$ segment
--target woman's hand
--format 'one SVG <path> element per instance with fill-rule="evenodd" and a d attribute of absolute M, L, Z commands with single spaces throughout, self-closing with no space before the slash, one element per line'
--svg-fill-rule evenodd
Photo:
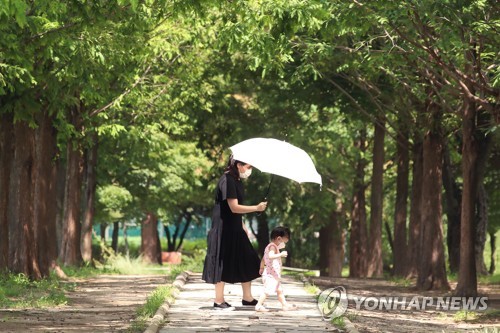
<path fill-rule="evenodd" d="M 256 211 L 262 212 L 263 211 L 267 208 L 267 202 L 260 202 L 256 207 Z"/>

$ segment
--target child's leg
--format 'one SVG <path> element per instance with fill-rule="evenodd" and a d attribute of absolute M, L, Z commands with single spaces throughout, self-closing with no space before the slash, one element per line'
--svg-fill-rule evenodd
<path fill-rule="evenodd" d="M 264 312 L 268 311 L 263 305 L 264 301 L 266 300 L 267 296 L 265 292 L 263 292 L 260 297 L 256 306 L 255 305 L 255 310 L 257 311 Z"/>
<path fill-rule="evenodd" d="M 286 311 L 291 310 L 295 310 L 297 309 L 296 305 L 292 304 L 288 304 L 285 298 L 283 290 L 280 288 L 277 292 L 279 302 L 282 304 L 282 310 Z"/>
<path fill-rule="evenodd" d="M 281 303 L 283 308 L 284 308 L 288 305 L 287 304 L 284 294 L 282 290 L 278 290 L 277 293 L 278 299 L 280 303 Z"/>

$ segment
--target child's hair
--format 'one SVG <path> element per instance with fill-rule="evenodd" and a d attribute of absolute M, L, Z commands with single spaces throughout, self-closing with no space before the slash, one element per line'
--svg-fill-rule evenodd
<path fill-rule="evenodd" d="M 290 229 L 286 227 L 280 226 L 276 227 L 271 231 L 270 237 L 272 241 L 278 237 L 286 237 L 290 238 L 291 234 Z"/>

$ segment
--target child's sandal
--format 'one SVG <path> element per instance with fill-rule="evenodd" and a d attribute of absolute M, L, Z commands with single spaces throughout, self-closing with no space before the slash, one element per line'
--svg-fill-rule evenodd
<path fill-rule="evenodd" d="M 269 310 L 263 306 L 261 305 L 256 305 L 255 307 L 255 311 L 260 312 L 269 312 Z"/>

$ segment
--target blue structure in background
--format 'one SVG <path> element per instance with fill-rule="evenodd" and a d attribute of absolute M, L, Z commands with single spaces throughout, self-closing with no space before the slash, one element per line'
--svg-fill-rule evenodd
<path fill-rule="evenodd" d="M 207 233 L 211 226 L 211 218 L 203 218 L 203 223 L 199 224 L 191 223 L 185 235 L 185 239 L 195 239 L 206 238 Z M 136 236 L 140 237 L 141 233 L 141 229 L 140 224 L 133 222 L 127 222 L 127 236 L 132 237 Z M 160 220 L 157 227 L 160 238 L 166 238 L 164 227 Z M 112 235 L 113 229 L 113 224 L 111 223 L 106 226 L 106 239 L 110 239 Z M 97 235 L 100 235 L 100 225 L 94 225 L 94 230 Z M 175 231 L 175 225 L 170 225 L 168 226 L 171 236 Z M 123 225 L 120 221 L 119 237 L 123 237 Z M 180 229 L 178 232 L 179 237 L 185 225 L 185 221 L 180 225 Z"/>

